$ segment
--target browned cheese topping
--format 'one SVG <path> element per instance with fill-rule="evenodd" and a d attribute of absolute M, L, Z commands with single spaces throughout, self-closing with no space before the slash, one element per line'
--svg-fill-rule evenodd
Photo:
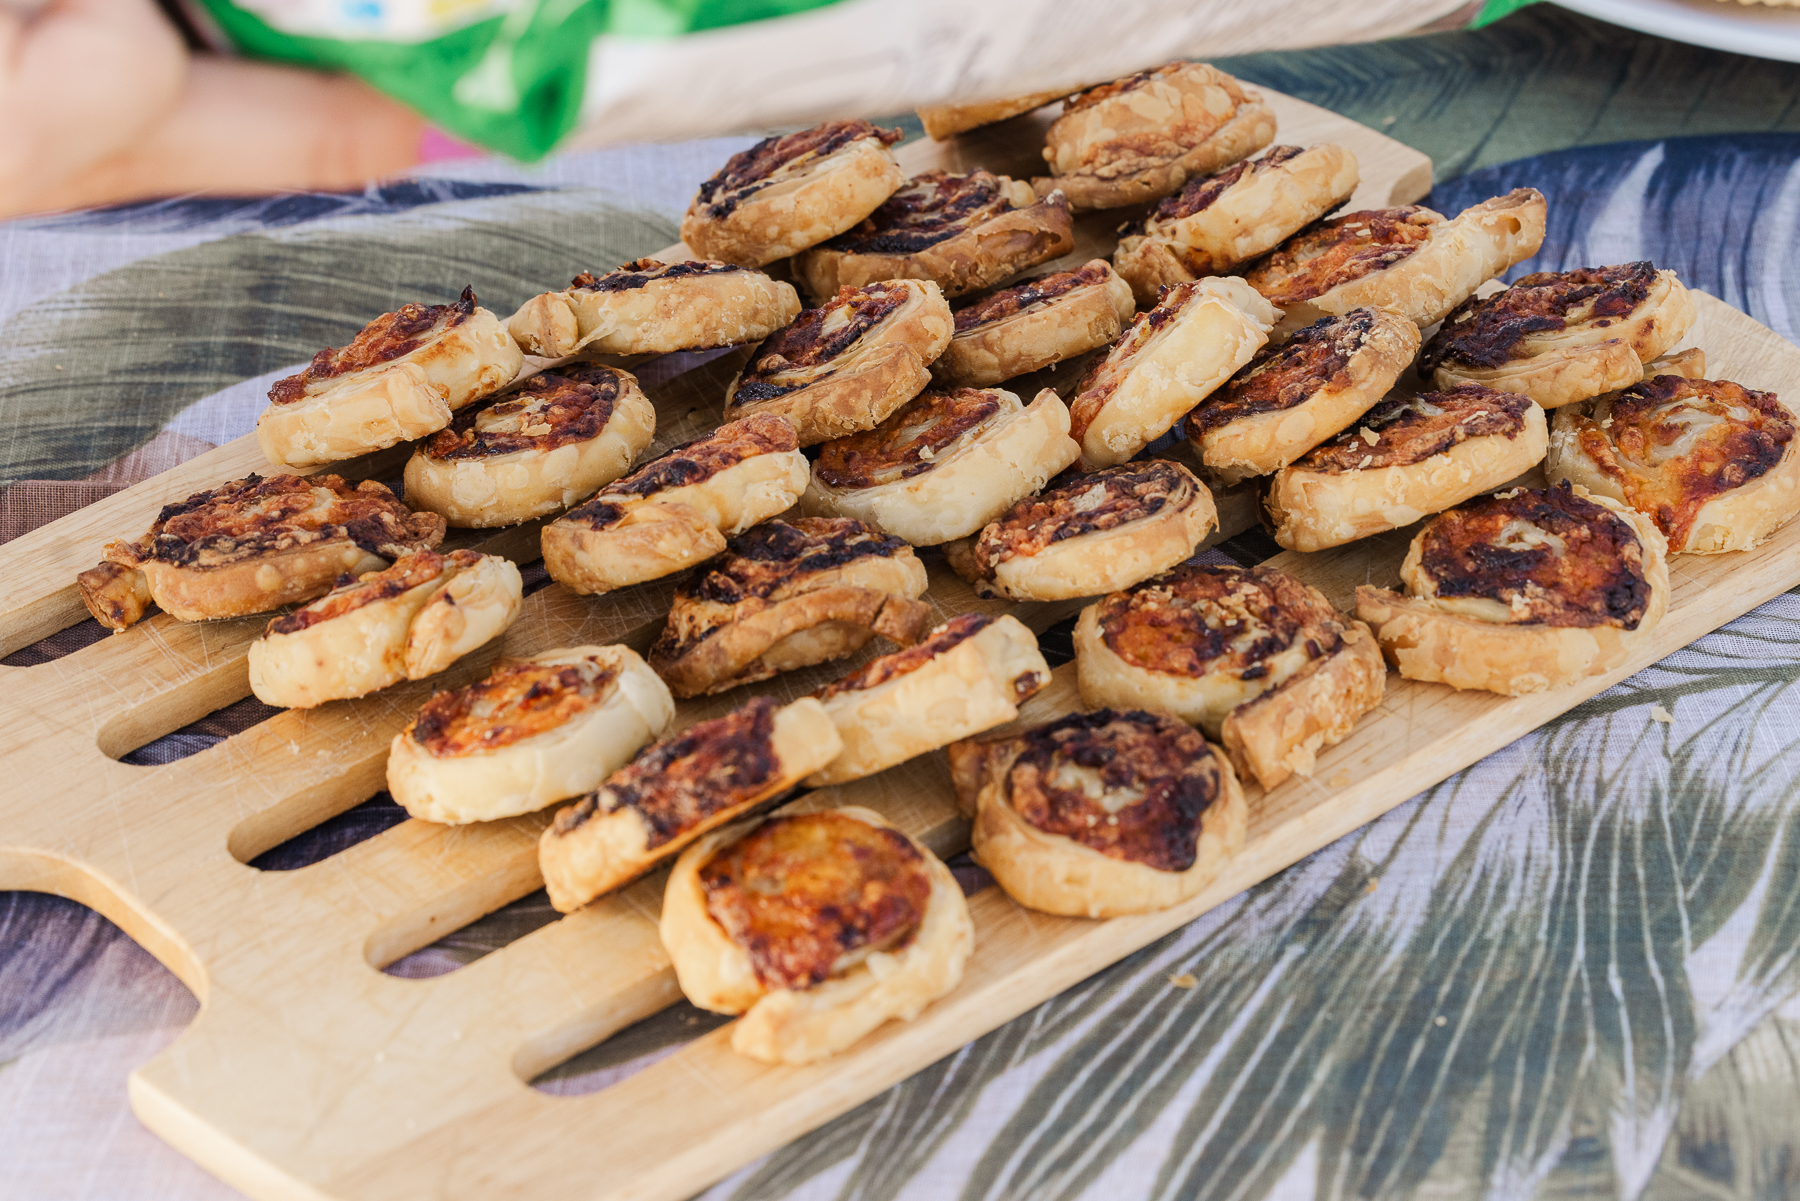
<path fill-rule="evenodd" d="M 984 326 L 993 325 L 1031 310 L 1047 307 L 1081 288 L 1103 286 L 1111 274 L 1110 266 L 1096 259 L 1077 269 L 1052 274 L 988 295 L 957 311 L 954 318 L 956 335 L 963 335 Z"/>
<path fill-rule="evenodd" d="M 1201 280 L 1165 288 L 1157 305 L 1150 310 L 1138 312 L 1127 329 L 1109 352 L 1093 365 L 1077 385 L 1069 406 L 1071 418 L 1070 436 L 1078 442 L 1082 442 L 1086 431 L 1133 369 L 1137 360 L 1156 336 L 1175 323 L 1198 294 Z"/>
<path fill-rule="evenodd" d="M 1515 438 L 1525 429 L 1525 416 L 1534 404 L 1529 398 L 1468 383 L 1449 390 L 1383 401 L 1367 412 L 1361 422 L 1303 456 L 1294 466 L 1302 470 L 1331 473 L 1419 464 L 1474 437 L 1497 436 Z"/>
<path fill-rule="evenodd" d="M 1684 546 L 1701 507 L 1711 498 L 1762 477 L 1782 461 L 1796 432 L 1793 417 L 1774 395 L 1726 381 L 1695 380 L 1665 374 L 1632 386 L 1599 403 L 1591 414 L 1578 418 L 1577 435 L 1582 450 L 1607 474 L 1618 480 L 1631 507 L 1651 517 L 1676 547 Z"/>
<path fill-rule="evenodd" d="M 444 519 L 436 514 L 411 512 L 382 484 L 369 480 L 353 486 L 334 475 L 263 477 L 253 474 L 165 506 L 147 534 L 137 544 L 113 543 L 107 558 L 135 564 L 153 560 L 186 567 L 216 567 L 334 541 L 349 541 L 369 553 L 391 558 L 438 545 L 445 533 Z"/>
<path fill-rule="evenodd" d="M 711 219 L 726 219 L 743 200 L 775 182 L 778 175 L 806 170 L 831 154 L 858 140 L 873 138 L 890 147 L 904 136 L 899 129 L 881 129 L 863 120 L 836 120 L 802 131 L 764 139 L 748 149 L 733 155 L 722 169 L 700 186 L 696 203 Z"/>
<path fill-rule="evenodd" d="M 908 648 L 876 659 L 844 677 L 821 688 L 813 694 L 822 701 L 845 693 L 872 689 L 916 671 L 991 625 L 994 619 L 985 615 L 970 613 L 957 616 L 935 629 L 923 640 Z"/>
<path fill-rule="evenodd" d="M 932 170 L 913 177 L 864 221 L 825 244 L 832 250 L 856 254 L 902 255 L 916 253 L 1011 210 L 1012 206 L 999 178 L 983 170 L 961 175 Z"/>
<path fill-rule="evenodd" d="M 1479 500 L 1434 518 L 1423 532 L 1421 564 L 1440 598 L 1486 598 L 1512 608 L 1511 622 L 1570 627 L 1611 626 L 1636 630 L 1652 594 L 1644 570 L 1642 544 L 1627 520 L 1564 485 L 1545 490 L 1524 489 Z"/>
<path fill-rule="evenodd" d="M 1058 542 L 1087 534 L 1102 533 L 1158 514 L 1166 508 L 1190 505 L 1196 494 L 1197 480 L 1185 467 L 1163 460 L 1143 460 L 1059 477 L 1039 495 L 1021 501 L 979 534 L 973 552 L 978 571 L 991 580 L 994 565 L 1018 556 L 1032 556 Z"/>
<path fill-rule="evenodd" d="M 799 389 L 817 379 L 782 380 L 783 374 L 823 367 L 839 357 L 906 303 L 912 294 L 904 285 L 879 282 L 860 288 L 844 286 L 833 300 L 820 307 L 802 311 L 794 321 L 765 340 L 754 350 L 732 397 L 739 404 L 771 399 Z"/>
<path fill-rule="evenodd" d="M 774 719 L 781 705 L 770 697 L 759 697 L 725 716 L 696 724 L 647 748 L 631 763 L 613 774 L 601 788 L 558 814 L 554 829 L 565 836 L 594 816 L 630 808 L 642 818 L 647 831 L 647 847 L 655 849 L 698 829 L 711 818 L 757 797 L 779 778 L 781 766 L 772 742 Z"/>
<path fill-rule="evenodd" d="M 1083 90 L 1064 99 L 1063 115 L 1084 109 L 1116 96 L 1141 88 L 1153 80 L 1174 73 L 1189 64 L 1182 61 L 1174 61 L 1153 69 L 1143 71 Z"/>
<path fill-rule="evenodd" d="M 1321 221 L 1301 231 L 1257 263 L 1244 275 L 1247 282 L 1274 305 L 1285 306 L 1316 298 L 1335 287 L 1388 268 L 1407 257 L 1429 238 L 1432 228 L 1446 221 L 1442 215 L 1418 205 L 1363 211 Z"/>
<path fill-rule="evenodd" d="M 446 555 L 431 551 L 422 551 L 405 556 L 383 571 L 367 573 L 359 578 L 346 574 L 340 575 L 331 592 L 291 613 L 272 620 L 261 637 L 296 633 L 363 608 L 376 602 L 393 598 L 443 576 L 447 568 L 453 571 L 468 569 L 480 561 L 481 555 L 471 550 L 457 550 Z"/>
<path fill-rule="evenodd" d="M 721 850 L 699 870 L 709 915 L 748 956 L 759 981 L 768 989 L 805 990 L 825 982 L 832 974 L 876 951 L 894 951 L 909 941 L 923 920 L 932 887 L 924 857 L 903 834 L 832 811 L 771 819 L 744 838 Z"/>
<path fill-rule="evenodd" d="M 628 385 L 624 373 L 605 366 L 573 364 L 535 376 L 517 390 L 480 405 L 465 407 L 456 414 L 451 425 L 423 442 L 424 453 L 432 459 L 446 460 L 483 458 L 530 449 L 547 452 L 561 446 L 591 440 L 605 430 L 618 399 Z"/>
<path fill-rule="evenodd" d="M 1284 164 L 1303 153 L 1303 148 L 1278 144 L 1270 148 L 1256 160 L 1243 160 L 1212 175 L 1190 179 L 1179 192 L 1162 200 L 1149 215 L 1149 223 L 1173 221 L 1188 218 L 1208 208 L 1239 182 L 1265 171 Z"/>
<path fill-rule="evenodd" d="M 1130 590 L 1109 595 L 1100 602 L 1099 625 L 1105 644 L 1124 661 L 1138 668 L 1191 678 L 1227 672 L 1245 680 L 1260 680 L 1270 673 L 1269 658 L 1302 644 L 1310 660 L 1334 653 L 1342 644 L 1343 622 L 1324 595 L 1288 574 L 1269 568 L 1183 564 Z"/>
<path fill-rule="evenodd" d="M 650 257 L 622 264 L 619 268 L 600 276 L 584 271 L 571 281 L 570 289 L 607 293 L 637 290 L 651 283 L 694 277 L 746 272 L 746 268 L 723 262 L 708 260 L 689 260 L 669 265 Z"/>
<path fill-rule="evenodd" d="M 1067 716 L 1022 734 L 1020 752 L 1008 771 L 1005 789 L 1013 807 L 1027 823 L 1047 833 L 1061 835 L 1108 857 L 1179 873 L 1194 865 L 1203 814 L 1222 792 L 1222 774 L 1202 734 L 1172 717 L 1147 712 L 1103 710 Z"/>
<path fill-rule="evenodd" d="M 586 711 L 605 702 L 614 689 L 615 673 L 591 657 L 572 664 L 526 662 L 499 668 L 484 680 L 457 690 L 436 693 L 423 706 L 410 731 L 413 741 L 437 758 L 491 752 L 555 730 Z"/>
<path fill-rule="evenodd" d="M 721 426 L 709 435 L 673 449 L 603 489 L 600 494 L 567 513 L 561 520 L 579 522 L 597 530 L 622 518 L 631 502 L 671 489 L 701 483 L 724 471 L 758 455 L 788 452 L 798 447 L 794 424 L 777 414 L 757 414 Z"/>
<path fill-rule="evenodd" d="M 991 421 L 1002 410 L 998 392 L 986 389 L 963 388 L 952 391 L 926 390 L 875 428 L 824 444 L 814 465 L 814 474 L 822 483 L 835 488 L 867 488 L 912 478 L 934 469 L 947 450 Z"/>
<path fill-rule="evenodd" d="M 1470 297 L 1453 311 L 1421 352 L 1420 371 L 1427 374 L 1446 361 L 1482 368 L 1497 368 L 1522 356 L 1520 344 L 1531 335 L 1555 332 L 1586 324 L 1602 330 L 1633 314 L 1647 300 L 1658 273 L 1654 263 L 1643 261 L 1625 265 L 1526 275 L 1505 290 L 1485 298 Z"/>
<path fill-rule="evenodd" d="M 300 400 L 312 386 L 402 357 L 472 317 L 478 304 L 472 287 L 465 287 L 458 302 L 437 306 L 411 302 L 370 322 L 343 349 L 322 348 L 301 373 L 275 381 L 268 393 L 272 404 L 286 404 Z"/>
<path fill-rule="evenodd" d="M 1232 101 L 1229 113 L 1215 113 L 1207 106 L 1187 103 L 1179 115 L 1160 128 L 1125 134 L 1115 133 L 1084 147 L 1077 169 L 1104 179 L 1141 169 L 1144 165 L 1178 157 L 1216 133 L 1249 100 L 1237 80 L 1218 72 L 1211 81 Z M 1189 69 L 1193 64 L 1174 62 L 1078 93 L 1064 101 L 1064 116 L 1142 88 L 1163 77 Z"/>
<path fill-rule="evenodd" d="M 1296 332 L 1286 343 L 1264 346 L 1228 383 L 1187 417 L 1187 429 L 1190 439 L 1250 416 L 1294 408 L 1329 388 L 1347 386 L 1351 361 L 1364 347 L 1378 319 L 1375 309 L 1357 308 L 1343 315 L 1324 318 Z"/>

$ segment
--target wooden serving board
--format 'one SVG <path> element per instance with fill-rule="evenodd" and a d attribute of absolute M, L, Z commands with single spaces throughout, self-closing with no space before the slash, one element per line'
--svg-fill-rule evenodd
<path fill-rule="evenodd" d="M 891 1023 L 847 1053 L 806 1068 L 767 1067 L 734 1055 L 718 1030 L 621 1083 L 586 1097 L 557 1097 L 529 1088 L 531 1078 L 679 998 L 656 928 L 663 877 L 658 873 L 448 975 L 424 980 L 389 977 L 378 969 L 540 886 L 535 843 L 550 814 L 455 829 L 413 820 L 297 872 L 263 873 L 246 865 L 258 854 L 379 791 L 389 742 L 432 690 L 477 679 L 496 657 L 585 642 L 647 646 L 666 611 L 669 581 L 586 599 L 552 585 L 527 598 L 524 616 L 506 636 L 433 681 L 273 718 L 174 765 L 130 767 L 118 757 L 249 693 L 244 656 L 264 617 L 189 626 L 158 614 L 125 633 L 38 667 L 0 669 L 0 751 L 12 782 L 0 804 L 0 888 L 52 891 L 97 908 L 169 966 L 202 1001 L 194 1026 L 131 1079 L 131 1102 L 144 1123 L 220 1177 L 257 1198 L 680 1198 L 816 1126 L 1365 822 L 1618 680 L 1800 581 L 1800 522 L 1753 553 L 1673 561 L 1674 601 L 1649 646 L 1616 674 L 1516 701 L 1390 678 L 1386 700 L 1306 778 L 1251 796 L 1249 844 L 1207 894 L 1167 912 L 1100 923 L 1025 913 L 994 888 L 971 897 L 978 943 L 961 986 L 910 1023 Z M 0 548 L 0 655 L 83 619 L 72 581 L 111 537 L 137 535 L 164 503 L 265 466 L 251 439 L 241 439 Z M 797 806 L 871 805 L 945 855 L 967 846 L 940 755 L 929 755 L 858 783 L 805 795 Z M 1293 99 L 1272 94 L 1286 143 L 1340 142 L 1355 150 L 1363 169 L 1362 207 L 1411 202 L 1430 188 L 1430 162 L 1379 134 Z M 1790 394 L 1800 393 L 1800 351 L 1724 304 L 1703 296 L 1694 340 L 1708 351 L 1711 374 Z M 656 451 L 709 428 L 741 350 L 701 363 L 674 357 L 645 369 L 660 417 Z M 1030 175 L 1044 118 L 1027 116 L 944 146 L 916 142 L 899 151 L 907 169 L 975 167 Z M 1393 583 L 1406 537 L 1396 534 L 1327 553 L 1275 560 L 1345 604 L 1356 583 Z M 979 600 L 930 552 L 931 600 L 943 614 L 1003 607 Z M 451 539 L 527 562 L 537 557 L 537 524 Z M 1071 665 L 1027 705 L 1026 721 L 1078 707 Z M 1083 218 L 1074 263 L 1110 251 L 1119 213 Z M 770 681 L 768 691 L 796 697 L 848 669 L 844 662 Z M 337 469 L 354 477 L 394 478 L 404 452 L 387 452 Z M 1038 604 L 1007 608 L 1040 631 L 1076 607 Z M 743 693 L 681 705 L 683 724 L 741 703 Z M 1220 506 L 1229 534 L 1255 520 L 1241 496 Z"/>

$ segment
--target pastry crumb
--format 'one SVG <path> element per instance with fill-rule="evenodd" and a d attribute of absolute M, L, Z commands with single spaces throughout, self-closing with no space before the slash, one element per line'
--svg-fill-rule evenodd
<path fill-rule="evenodd" d="M 1654 704 L 1650 711 L 1650 716 L 1653 721 L 1667 725 L 1672 724 L 1674 719 L 1671 712 L 1659 704 Z"/>
<path fill-rule="evenodd" d="M 1168 978 L 1170 985 L 1180 989 L 1194 989 L 1197 984 L 1197 979 L 1192 973 L 1181 973 L 1179 974 L 1171 974 Z"/>
<path fill-rule="evenodd" d="M 1371 877 L 1366 887 L 1366 893 L 1371 894 L 1376 893 L 1379 883 L 1379 877 Z"/>

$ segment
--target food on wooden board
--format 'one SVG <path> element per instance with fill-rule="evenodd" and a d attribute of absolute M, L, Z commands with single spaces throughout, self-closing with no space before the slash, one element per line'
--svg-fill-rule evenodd
<path fill-rule="evenodd" d="M 692 260 L 668 264 L 649 257 L 631 261 L 600 276 L 583 271 L 562 291 L 543 293 L 526 302 L 508 319 L 507 330 L 528 354 L 554 358 L 577 354 L 641 355 L 721 347 L 761 339 L 792 320 L 802 308 L 794 286 L 751 269 L 720 261 Z"/>
<path fill-rule="evenodd" d="M 954 313 L 954 334 L 943 354 L 930 366 L 933 376 L 942 384 L 981 387 L 991 386 L 1115 342 L 1136 310 L 1129 287 L 1104 259 L 1093 259 L 1081 267 L 1036 278 L 979 299 Z"/>
<path fill-rule="evenodd" d="M 998 100 L 926 107 L 916 111 L 927 136 L 936 141 L 943 141 L 958 133 L 977 128 L 1029 112 L 1059 100 L 1087 86 L 1042 91 Z"/>

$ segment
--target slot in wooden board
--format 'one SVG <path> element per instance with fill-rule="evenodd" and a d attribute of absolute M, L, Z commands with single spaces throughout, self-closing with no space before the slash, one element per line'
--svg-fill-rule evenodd
<path fill-rule="evenodd" d="M 494 657 L 586 641 L 646 645 L 666 611 L 667 581 L 588 600 L 553 586 L 528 597 L 525 616 L 502 640 L 430 682 L 271 719 L 175 765 L 135 768 L 116 756 L 249 693 L 243 657 L 264 619 L 185 626 L 160 614 L 124 634 L 36 668 L 0 668 L 0 749 L 14 779 L 0 806 L 0 887 L 54 891 L 98 908 L 171 967 L 201 997 L 202 1013 L 178 1042 L 131 1077 L 131 1101 L 146 1124 L 213 1172 L 257 1198 L 675 1198 L 691 1194 L 1295 861 L 1623 677 L 1800 581 L 1800 525 L 1751 553 L 1673 560 L 1671 610 L 1637 659 L 1612 675 L 1542 696 L 1512 700 L 1390 679 L 1386 700 L 1306 778 L 1251 796 L 1248 846 L 1207 894 L 1168 912 L 1102 923 L 1027 914 L 993 888 L 972 898 L 978 945 L 962 985 L 911 1023 L 892 1023 L 848 1053 L 806 1068 L 770 1068 L 735 1056 L 717 1031 L 620 1084 L 585 1097 L 556 1097 L 530 1089 L 529 1078 L 678 999 L 656 931 L 660 872 L 448 975 L 422 981 L 384 976 L 377 968 L 540 886 L 534 848 L 548 814 L 458 829 L 409 821 L 325 861 L 290 873 L 262 873 L 244 865 L 259 852 L 364 799 L 381 786 L 387 744 L 431 690 L 479 677 Z M 267 465 L 245 438 L 0 548 L 0 645 L 10 652 L 83 617 L 71 583 L 108 538 L 140 533 L 163 503 Z M 946 855 L 967 845 L 939 754 L 856 783 L 803 796 L 797 805 L 869 804 Z M 1284 142 L 1340 141 L 1362 161 L 1361 206 L 1412 202 L 1430 186 L 1430 163 L 1416 152 L 1317 108 L 1273 94 Z M 1800 388 L 1800 351 L 1720 302 L 1702 296 L 1694 341 L 1709 352 L 1711 374 L 1790 394 Z M 1032 173 L 1044 118 L 1031 116 L 944 145 L 914 143 L 899 152 L 909 171 L 938 166 Z M 657 449 L 688 439 L 715 419 L 735 351 L 650 389 L 660 414 Z M 1394 535 L 1331 552 L 1276 560 L 1344 604 L 1356 583 L 1392 583 L 1406 539 Z M 944 614 L 1003 606 L 979 600 L 930 553 L 931 600 Z M 536 525 L 454 539 L 525 561 L 535 557 Z M 1117 213 L 1084 217 L 1070 265 L 1109 251 Z M 1077 707 L 1071 666 L 1026 707 L 1029 721 Z M 846 670 L 842 663 L 773 680 L 765 690 L 795 697 Z M 391 453 L 348 465 L 358 477 L 392 478 L 401 458 Z M 1039 630 L 1073 610 L 1066 605 L 1009 608 Z M 743 699 L 738 695 L 681 705 L 678 721 L 691 722 Z M 1222 507 L 1231 531 L 1254 519 L 1241 497 Z"/>

